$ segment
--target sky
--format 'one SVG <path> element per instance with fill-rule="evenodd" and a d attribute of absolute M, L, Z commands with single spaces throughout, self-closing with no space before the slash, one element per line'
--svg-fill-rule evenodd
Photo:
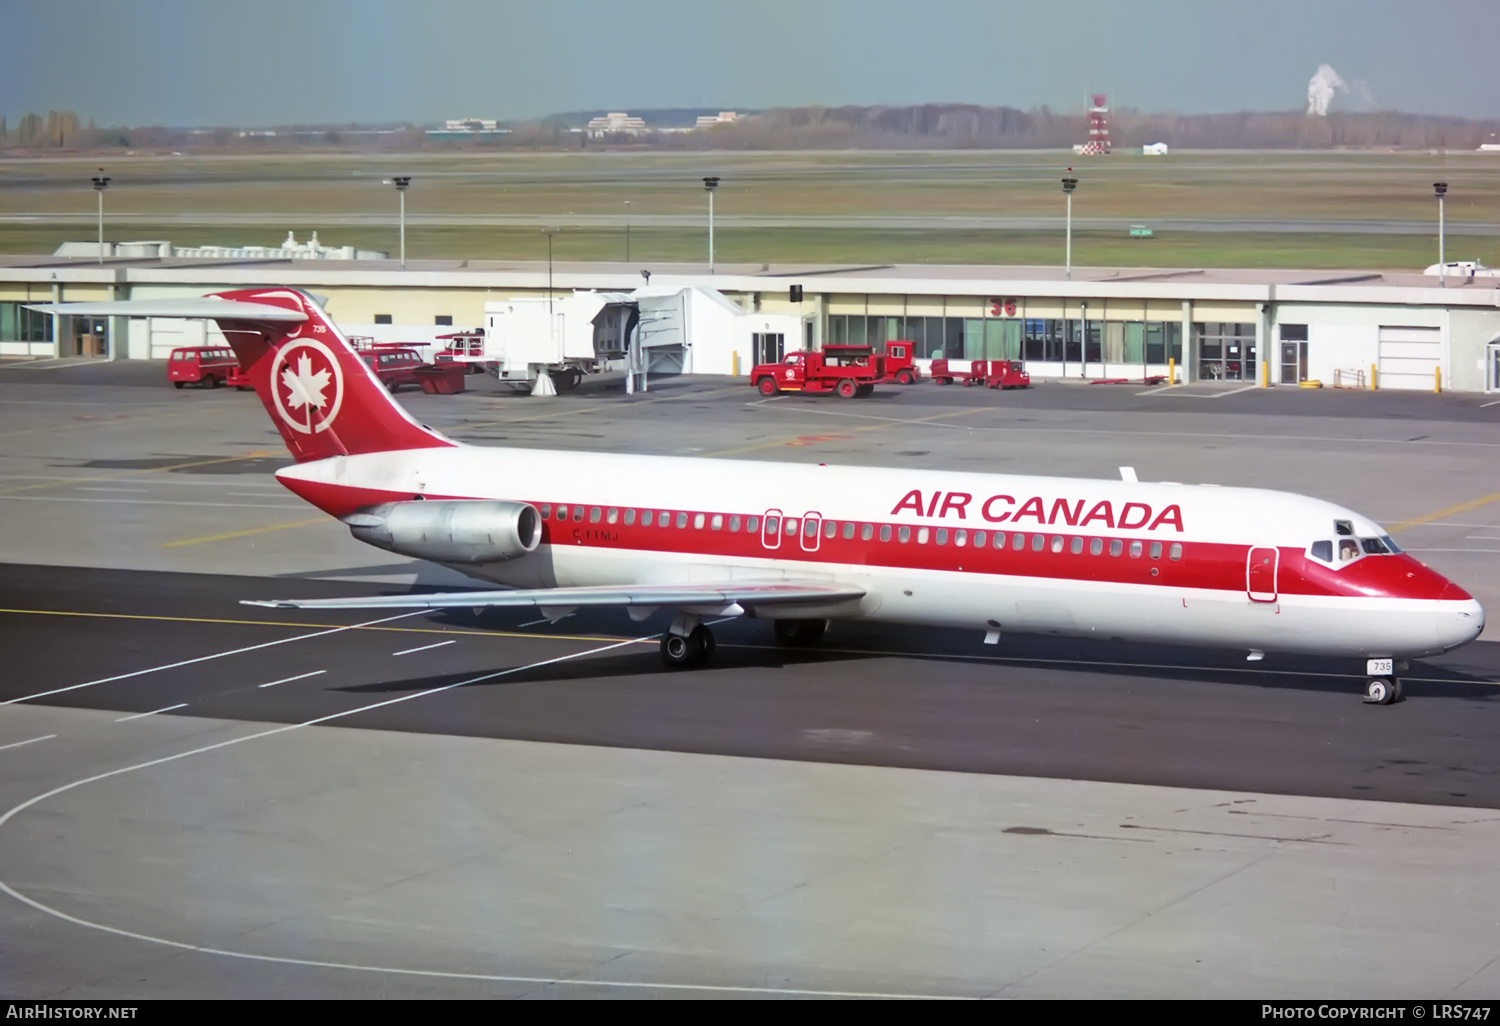
<path fill-rule="evenodd" d="M 1107 92 L 1115 106 L 1180 113 L 1305 109 L 1308 79 L 1326 62 L 1354 88 L 1335 99 L 1332 109 L 1384 109 L 1474 117 L 1500 117 L 1500 93 L 1493 70 L 1500 47 L 1500 4 L 1493 0 L 1028 0 L 615 0 L 0 0 L 0 117 L 68 108 L 103 125 L 237 126 L 439 121 L 452 117 L 533 118 L 564 111 L 700 107 L 745 110 L 797 105 L 895 105 L 942 102 L 1081 110 L 1088 91 Z"/>

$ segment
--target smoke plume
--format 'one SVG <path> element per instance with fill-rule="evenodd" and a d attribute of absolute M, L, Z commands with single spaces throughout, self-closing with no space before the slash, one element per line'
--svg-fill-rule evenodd
<path fill-rule="evenodd" d="M 1308 103 L 1307 116 L 1326 116 L 1336 93 L 1349 91 L 1347 84 L 1331 66 L 1325 63 L 1320 65 L 1308 84 Z"/>

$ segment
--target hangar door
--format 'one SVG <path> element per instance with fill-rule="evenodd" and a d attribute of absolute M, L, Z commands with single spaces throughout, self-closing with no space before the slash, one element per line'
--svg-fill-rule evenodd
<path fill-rule="evenodd" d="M 1383 327 L 1379 328 L 1378 355 L 1378 386 L 1387 389 L 1430 390 L 1434 389 L 1436 369 L 1441 365 L 1442 348 L 1441 329 L 1432 327 Z"/>

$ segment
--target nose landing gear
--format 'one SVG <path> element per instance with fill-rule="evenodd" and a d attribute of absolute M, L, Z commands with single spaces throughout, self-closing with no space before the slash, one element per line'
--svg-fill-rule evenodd
<path fill-rule="evenodd" d="M 1398 678 L 1378 678 L 1372 678 L 1367 682 L 1364 701 L 1368 704 L 1388 705 L 1400 700 L 1402 696 L 1402 689 Z"/>

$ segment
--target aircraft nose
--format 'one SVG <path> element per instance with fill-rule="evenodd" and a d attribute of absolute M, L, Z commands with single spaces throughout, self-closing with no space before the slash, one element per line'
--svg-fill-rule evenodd
<path fill-rule="evenodd" d="M 1444 602 L 1444 607 L 1436 616 L 1437 641 L 1444 651 L 1459 647 L 1476 639 L 1484 629 L 1485 615 L 1482 605 L 1454 585 L 1448 586 L 1463 595 L 1465 599 Z"/>

